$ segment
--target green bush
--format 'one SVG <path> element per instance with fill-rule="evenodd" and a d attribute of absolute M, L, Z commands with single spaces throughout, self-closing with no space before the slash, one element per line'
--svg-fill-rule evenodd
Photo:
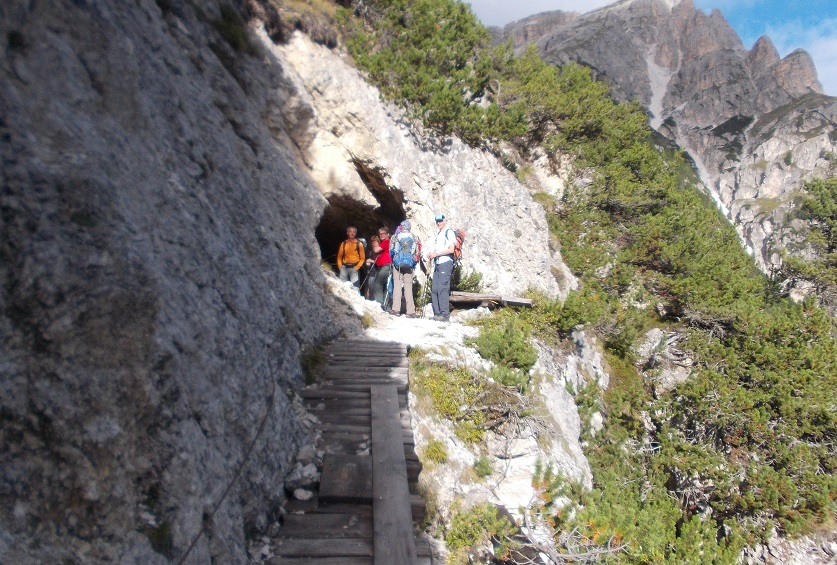
<path fill-rule="evenodd" d="M 812 281 L 822 288 L 837 288 L 837 176 L 826 180 L 818 179 L 811 180 L 804 185 L 805 194 L 801 197 L 797 216 L 807 222 L 809 228 L 805 240 L 816 254 L 814 260 L 808 261 L 795 257 L 785 256 L 782 270 L 785 277 L 797 277 Z"/>
<path fill-rule="evenodd" d="M 515 389 L 524 395 L 527 391 L 529 383 L 529 374 L 519 369 L 500 364 L 491 368 L 488 376 L 495 381 L 500 383 L 505 386 Z"/>
<path fill-rule="evenodd" d="M 486 422 L 486 412 L 477 408 L 477 403 L 482 401 L 488 393 L 487 383 L 464 368 L 428 363 L 419 358 L 413 360 L 411 381 L 412 389 L 420 400 L 428 402 L 437 414 L 453 423 L 455 432 L 460 439 L 469 443 L 481 442 L 484 432 L 483 426 Z"/>
<path fill-rule="evenodd" d="M 497 508 L 490 504 L 482 504 L 465 511 L 455 508 L 450 527 L 445 536 L 447 547 L 451 554 L 451 563 L 471 563 L 468 553 L 478 546 L 491 544 L 494 548 L 494 556 L 500 559 L 508 556 L 509 550 L 513 547 L 512 538 L 516 533 L 517 529 L 507 518 L 499 516 Z"/>
<path fill-rule="evenodd" d="M 436 463 L 445 463 L 448 458 L 447 450 L 445 444 L 439 440 L 432 438 L 428 442 L 424 450 L 424 456 L 430 461 Z"/>
<path fill-rule="evenodd" d="M 478 338 L 467 340 L 468 345 L 474 345 L 482 357 L 509 368 L 528 372 L 537 360 L 537 351 L 531 343 L 529 328 L 516 316 L 506 316 L 497 324 L 484 324 Z"/>
<path fill-rule="evenodd" d="M 489 476 L 492 474 L 493 470 L 491 463 L 488 457 L 484 455 L 482 455 L 474 462 L 473 467 L 475 474 L 480 478 L 484 478 Z"/>
<path fill-rule="evenodd" d="M 456 291 L 478 293 L 482 293 L 482 274 L 475 271 L 469 272 L 465 270 L 461 263 L 457 263 L 453 271 L 451 279 L 451 289 Z"/>

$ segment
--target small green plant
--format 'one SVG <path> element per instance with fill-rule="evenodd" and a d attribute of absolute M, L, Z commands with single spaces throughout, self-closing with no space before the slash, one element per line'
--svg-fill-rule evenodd
<path fill-rule="evenodd" d="M 483 478 L 487 477 L 492 474 L 493 470 L 490 459 L 486 455 L 482 455 L 473 463 L 473 469 L 478 478 Z"/>
<path fill-rule="evenodd" d="M 525 182 L 527 178 L 533 174 L 533 170 L 531 165 L 527 164 L 521 167 L 520 167 L 514 172 L 517 179 L 521 184 Z"/>
<path fill-rule="evenodd" d="M 477 505 L 466 511 L 456 507 L 445 540 L 451 555 L 450 563 L 457 564 L 465 564 L 474 562 L 469 556 L 477 547 L 489 545 L 493 546 L 493 557 L 500 559 L 508 558 L 510 551 L 516 546 L 512 538 L 517 532 L 517 528 L 505 517 L 498 515 L 498 509 L 490 504 Z M 483 562 L 478 557 L 477 562 Z"/>
<path fill-rule="evenodd" d="M 466 270 L 461 263 L 457 263 L 453 271 L 451 278 L 451 289 L 456 291 L 478 293 L 482 292 L 482 277 L 481 273 L 474 271 L 470 272 Z"/>
<path fill-rule="evenodd" d="M 375 319 L 372 315 L 368 313 L 364 313 L 361 318 L 361 322 L 364 328 L 370 328 L 375 327 L 376 324 Z"/>
<path fill-rule="evenodd" d="M 444 442 L 432 437 L 428 442 L 424 450 L 424 455 L 427 460 L 439 464 L 445 463 L 448 459 L 447 449 Z"/>
<path fill-rule="evenodd" d="M 500 383 L 508 387 L 513 388 L 524 394 L 527 392 L 530 379 L 528 373 L 516 368 L 509 367 L 505 365 L 495 365 L 489 372 L 489 377 L 495 381 Z"/>
<path fill-rule="evenodd" d="M 530 330 L 528 326 L 522 319 L 515 315 L 506 315 L 486 322 L 482 326 L 479 337 L 467 341 L 468 345 L 473 345 L 483 358 L 489 359 L 498 364 L 527 373 L 537 361 L 537 351 L 530 341 Z"/>
<path fill-rule="evenodd" d="M 478 408 L 478 404 L 488 393 L 487 382 L 464 368 L 430 363 L 419 357 L 414 359 L 412 365 L 412 387 L 424 411 L 430 409 L 443 418 L 452 422 L 456 436 L 468 443 L 475 443 L 481 441 L 484 433 L 483 427 L 486 422 L 486 412 Z"/>
<path fill-rule="evenodd" d="M 544 465 L 542 461 L 538 458 L 532 480 L 532 485 L 543 508 L 551 508 L 559 498 L 569 496 L 573 489 L 571 485 L 565 481 L 560 472 L 555 472 L 551 463 Z"/>

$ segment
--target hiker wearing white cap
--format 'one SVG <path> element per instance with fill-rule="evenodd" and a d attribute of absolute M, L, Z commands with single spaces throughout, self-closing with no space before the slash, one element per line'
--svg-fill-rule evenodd
<path fill-rule="evenodd" d="M 434 320 L 441 321 L 448 321 L 450 314 L 449 300 L 451 279 L 454 263 L 454 253 L 456 242 L 456 236 L 452 229 L 448 228 L 445 215 L 438 212 L 435 217 L 437 232 L 432 250 L 428 254 L 428 259 L 433 260 L 435 265 L 432 282 L 432 306 L 434 314 Z"/>

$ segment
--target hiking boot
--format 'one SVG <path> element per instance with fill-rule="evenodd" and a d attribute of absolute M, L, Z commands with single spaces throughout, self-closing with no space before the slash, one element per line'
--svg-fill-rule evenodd
<path fill-rule="evenodd" d="M 433 320 L 438 321 L 444 322 L 448 322 L 450 318 L 445 316 L 439 315 L 433 317 Z"/>
<path fill-rule="evenodd" d="M 417 314 L 406 314 L 406 318 L 410 318 L 412 319 L 417 318 L 420 316 Z"/>
<path fill-rule="evenodd" d="M 400 312 L 398 312 L 394 310 L 389 310 L 388 312 L 389 314 L 397 317 L 400 316 Z"/>

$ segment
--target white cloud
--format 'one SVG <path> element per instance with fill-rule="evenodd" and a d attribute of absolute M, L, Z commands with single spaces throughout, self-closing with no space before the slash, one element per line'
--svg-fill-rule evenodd
<path fill-rule="evenodd" d="M 837 95 L 837 18 L 828 18 L 811 27 L 792 22 L 785 25 L 769 28 L 766 33 L 773 41 L 782 56 L 786 55 L 797 48 L 802 48 L 812 56 L 817 70 L 819 79 L 823 86 L 825 93 L 833 96 Z"/>

